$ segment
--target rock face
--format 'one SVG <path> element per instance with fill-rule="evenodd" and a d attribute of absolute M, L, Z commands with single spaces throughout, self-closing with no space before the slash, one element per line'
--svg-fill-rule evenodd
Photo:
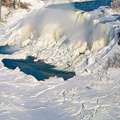
<path fill-rule="evenodd" d="M 112 9 L 118 11 L 116 12 L 120 12 L 120 0 L 115 0 L 117 1 L 113 1 L 111 4 L 111 7 Z"/>

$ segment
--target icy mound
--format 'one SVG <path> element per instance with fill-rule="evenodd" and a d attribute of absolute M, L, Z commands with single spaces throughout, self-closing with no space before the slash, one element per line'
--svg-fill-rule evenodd
<path fill-rule="evenodd" d="M 39 11 L 35 12 L 34 15 L 29 16 L 24 22 L 22 26 L 12 34 L 8 41 L 8 44 L 11 45 L 19 44 L 21 48 L 22 47 L 27 47 L 29 51 L 28 55 L 31 55 L 38 58 L 39 59 L 47 60 L 48 62 L 58 66 L 62 66 L 62 65 L 66 68 L 70 66 L 75 62 L 76 62 L 81 59 L 82 53 L 83 55 L 87 55 L 90 53 L 98 50 L 109 44 L 114 37 L 114 28 L 110 25 L 106 23 L 102 23 L 101 17 L 100 16 L 104 15 L 103 9 L 99 9 L 102 11 L 98 11 L 98 15 L 94 14 L 97 12 L 89 13 L 85 13 L 82 11 L 77 11 L 72 7 L 68 10 L 54 8 L 48 7 L 49 8 L 44 8 L 41 12 Z M 100 19 L 96 19 L 96 15 L 98 18 Z"/>

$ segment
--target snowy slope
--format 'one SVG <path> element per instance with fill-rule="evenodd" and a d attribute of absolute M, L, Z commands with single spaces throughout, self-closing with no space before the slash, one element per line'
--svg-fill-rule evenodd
<path fill-rule="evenodd" d="M 117 33 L 120 25 L 119 20 L 116 20 L 118 16 L 109 8 L 102 7 L 97 10 L 93 11 L 89 13 L 85 13 L 82 11 L 76 11 L 73 6 L 62 7 L 62 9 L 56 7 L 59 6 L 52 6 L 46 7 L 51 3 L 42 2 L 39 0 L 31 0 L 32 4 L 31 11 L 29 12 L 22 10 L 15 11 L 13 15 L 7 19 L 8 22 L 3 24 L 0 29 L 1 34 L 0 37 L 0 45 L 6 45 L 6 44 L 19 46 L 21 49 L 13 54 L 11 55 L 0 55 L 0 119 L 3 120 L 68 120 L 120 120 L 120 81 L 119 77 L 120 73 L 120 47 L 117 43 Z M 70 66 L 69 70 L 75 70 L 76 76 L 66 81 L 61 78 L 54 77 L 48 79 L 44 81 L 37 81 L 33 76 L 27 75 L 20 71 L 19 68 L 12 70 L 5 68 L 1 60 L 5 58 L 16 59 L 24 59 L 30 55 L 34 56 L 38 59 L 44 59 L 45 62 L 50 63 L 56 65 L 60 69 L 68 69 L 68 66 Z"/>

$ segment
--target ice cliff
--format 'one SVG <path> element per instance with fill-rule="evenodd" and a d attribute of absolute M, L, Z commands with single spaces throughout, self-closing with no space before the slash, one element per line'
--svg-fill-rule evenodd
<path fill-rule="evenodd" d="M 7 44 L 12 45 L 16 45 L 16 44 L 23 48 L 28 49 L 28 51 L 27 55 L 31 55 L 39 59 L 42 59 L 47 61 L 45 62 L 51 63 L 57 66 L 64 66 L 64 68 L 66 68 L 70 66 L 72 66 L 84 56 L 97 51 L 108 45 L 112 46 L 112 44 L 114 44 L 115 27 L 109 23 L 116 20 L 116 17 L 113 17 L 107 16 L 104 6 L 99 9 L 89 13 L 80 10 L 76 10 L 73 5 L 67 6 L 68 9 L 62 5 L 62 10 L 61 8 L 57 8 L 57 5 L 52 5 L 54 6 L 49 6 L 45 8 L 40 11 L 35 11 L 25 19 L 22 23 L 22 24 L 17 23 L 19 27 L 16 28 L 7 41 Z M 111 43 L 112 39 L 114 42 Z"/>

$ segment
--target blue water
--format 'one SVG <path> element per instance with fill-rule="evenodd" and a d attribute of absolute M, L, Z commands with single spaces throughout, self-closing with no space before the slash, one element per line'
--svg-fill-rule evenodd
<path fill-rule="evenodd" d="M 0 54 L 9 54 L 10 55 L 19 50 L 18 49 L 18 48 L 14 46 L 10 46 L 6 45 L 4 46 L 0 46 Z"/>
<path fill-rule="evenodd" d="M 3 59 L 2 61 L 4 64 L 4 66 L 10 69 L 16 69 L 14 68 L 19 67 L 20 71 L 24 72 L 25 74 L 34 76 L 37 80 L 42 80 L 50 78 L 48 77 L 53 77 L 58 76 L 56 77 L 61 77 L 65 80 L 66 80 L 73 77 L 74 75 L 75 77 L 75 72 L 70 72 L 57 70 L 53 69 L 55 68 L 55 66 L 47 64 L 42 61 L 38 60 L 40 61 L 34 62 L 34 58 L 29 56 L 29 57 L 26 58 L 28 59 L 22 60 L 7 59 Z"/>
<path fill-rule="evenodd" d="M 76 9 L 84 10 L 85 11 L 89 12 L 90 11 L 94 11 L 92 10 L 97 9 L 101 6 L 110 6 L 111 2 L 116 0 L 95 0 L 97 1 L 93 1 L 79 2 L 75 2 L 74 5 Z"/>
<path fill-rule="evenodd" d="M 91 1 L 77 2 L 71 3 L 57 4 L 51 5 L 47 7 L 50 8 L 56 9 L 69 10 L 76 10 L 77 9 L 82 10 L 87 12 L 92 11 L 99 8 L 100 6 L 104 6 L 109 7 L 112 1 L 116 1 L 114 0 L 94 0 L 96 1 Z"/>

